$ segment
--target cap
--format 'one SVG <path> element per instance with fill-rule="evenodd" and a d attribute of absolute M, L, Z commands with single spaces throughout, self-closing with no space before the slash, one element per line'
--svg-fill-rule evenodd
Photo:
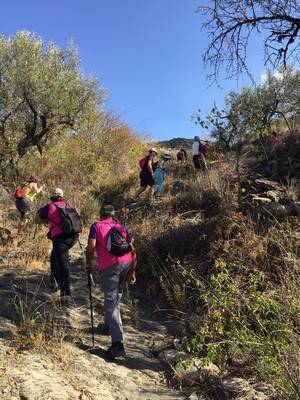
<path fill-rule="evenodd" d="M 114 216 L 115 212 L 115 210 L 113 206 L 111 205 L 103 205 L 100 209 L 100 216 L 103 217 L 110 217 Z"/>
<path fill-rule="evenodd" d="M 154 147 L 150 149 L 149 152 L 156 152 L 154 153 L 158 154 L 158 152 L 156 148 Z"/>
<path fill-rule="evenodd" d="M 200 141 L 200 140 L 199 136 L 195 136 L 194 139 L 194 141 Z"/>
<path fill-rule="evenodd" d="M 167 153 L 163 153 L 165 154 L 162 154 L 161 158 L 166 161 L 169 160 L 171 160 L 172 156 L 171 158 L 171 154 Z"/>
<path fill-rule="evenodd" d="M 64 195 L 63 190 L 60 188 L 56 188 L 51 192 L 50 197 L 54 197 L 58 196 L 63 197 Z"/>

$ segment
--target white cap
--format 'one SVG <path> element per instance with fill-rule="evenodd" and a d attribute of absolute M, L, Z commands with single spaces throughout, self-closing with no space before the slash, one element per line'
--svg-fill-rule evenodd
<path fill-rule="evenodd" d="M 60 188 L 55 188 L 51 193 L 51 197 L 53 197 L 58 196 L 63 197 L 64 194 L 62 189 Z"/>
<path fill-rule="evenodd" d="M 153 152 L 154 152 L 158 154 L 158 152 L 156 148 L 154 147 L 152 148 L 148 151 Z"/>

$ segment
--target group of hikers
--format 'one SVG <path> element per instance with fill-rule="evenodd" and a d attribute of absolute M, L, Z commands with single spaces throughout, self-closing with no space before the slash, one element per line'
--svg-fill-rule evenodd
<path fill-rule="evenodd" d="M 87 274 L 93 271 L 93 257 L 96 252 L 98 268 L 101 273 L 100 281 L 104 297 L 105 320 L 101 327 L 102 334 L 110 334 L 112 341 L 111 346 L 107 349 L 106 356 L 111 359 L 126 355 L 123 343 L 123 329 L 120 311 L 120 303 L 125 283 L 134 284 L 136 280 L 135 272 L 137 264 L 137 258 L 133 239 L 124 225 L 115 220 L 115 208 L 107 203 L 100 208 L 99 219 L 91 225 L 85 254 Z M 72 304 L 70 280 L 69 259 L 69 251 L 78 241 L 81 247 L 79 240 L 79 234 L 82 230 L 82 222 L 77 210 L 65 200 L 64 193 L 61 188 L 56 188 L 49 194 L 50 202 L 38 210 L 35 217 L 35 224 L 44 224 L 48 226 L 48 237 L 52 242 L 52 249 L 50 258 L 51 274 L 50 284 L 54 291 L 60 291 L 60 299 L 62 306 L 68 307 Z M 172 158 L 169 153 L 165 153 L 157 160 L 158 152 L 156 148 L 151 148 L 146 156 L 140 160 L 140 187 L 134 197 L 134 201 L 150 186 L 150 196 L 161 197 L 165 175 L 165 163 Z M 15 203 L 22 219 L 28 218 L 32 203 L 36 196 L 44 191 L 44 185 L 40 185 L 39 178 L 32 175 L 24 184 L 15 191 Z M 196 170 L 206 169 L 205 159 L 202 146 L 199 138 L 196 136 L 192 148 L 193 162 Z M 180 162 L 185 163 L 187 159 L 186 151 L 181 148 L 184 158 Z"/>
<path fill-rule="evenodd" d="M 172 159 L 170 153 L 166 153 L 162 154 L 159 160 L 157 160 L 158 152 L 156 148 L 151 148 L 146 156 L 145 156 L 140 160 L 139 165 L 141 169 L 140 174 L 140 187 L 130 201 L 135 202 L 142 193 L 149 187 L 149 195 L 150 199 L 154 197 L 160 198 L 162 194 L 164 181 L 166 174 L 166 162 Z M 196 171 L 207 171 L 207 166 L 206 159 L 208 155 L 208 141 L 201 141 L 199 136 L 195 136 L 192 146 L 192 159 Z M 181 164 L 186 164 L 188 158 L 186 150 L 182 147 L 177 154 L 177 161 Z"/>

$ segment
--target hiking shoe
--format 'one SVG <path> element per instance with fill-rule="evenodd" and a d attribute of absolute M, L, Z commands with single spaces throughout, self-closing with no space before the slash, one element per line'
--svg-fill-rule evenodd
<path fill-rule="evenodd" d="M 60 299 L 61 306 L 64 308 L 71 308 L 74 304 L 74 303 L 71 296 L 69 295 L 64 295 L 66 296 L 61 296 Z"/>
<path fill-rule="evenodd" d="M 124 357 L 126 354 L 123 343 L 121 342 L 114 342 L 107 350 L 105 354 L 106 358 L 111 360 L 120 357 Z"/>

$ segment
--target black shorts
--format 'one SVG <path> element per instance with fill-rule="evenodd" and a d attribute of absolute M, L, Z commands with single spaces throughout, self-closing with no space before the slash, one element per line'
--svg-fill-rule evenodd
<path fill-rule="evenodd" d="M 148 171 L 143 171 L 143 169 L 140 173 L 140 185 L 141 187 L 154 186 L 155 184 L 154 178 L 152 176 Z"/>

